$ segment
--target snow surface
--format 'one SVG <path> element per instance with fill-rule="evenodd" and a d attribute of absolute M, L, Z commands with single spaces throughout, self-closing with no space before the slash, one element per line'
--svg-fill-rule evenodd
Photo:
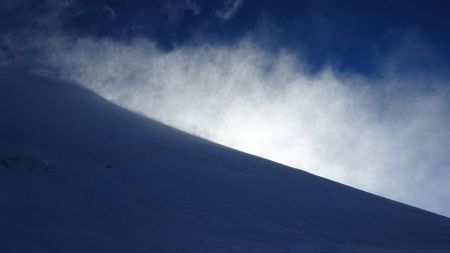
<path fill-rule="evenodd" d="M 244 253 L 285 252 L 365 252 L 450 252 L 450 219 L 445 217 L 389 200 L 291 168 L 200 139 L 118 107 L 79 85 L 9 69 L 0 69 L 0 253 L 74 252 L 136 253 L 167 252 L 240 252 Z"/>

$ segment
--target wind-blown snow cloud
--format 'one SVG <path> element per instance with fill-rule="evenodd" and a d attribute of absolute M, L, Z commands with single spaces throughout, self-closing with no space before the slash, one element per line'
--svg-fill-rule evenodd
<path fill-rule="evenodd" d="M 84 84 L 116 103 L 186 131 L 243 151 L 264 157 L 403 202 L 448 215 L 450 211 L 450 188 L 447 181 L 450 176 L 450 133 L 448 129 L 450 122 L 450 95 L 447 79 L 411 73 L 398 75 L 389 70 L 382 78 L 374 80 L 354 74 L 340 74 L 329 67 L 315 74 L 308 73 L 308 65 L 286 51 L 277 53 L 267 52 L 248 39 L 232 45 L 212 45 L 182 46 L 168 52 L 160 51 L 150 40 L 140 39 L 125 43 L 102 39 L 74 39 L 61 37 L 50 40 L 42 64 L 51 67 L 61 76 Z"/>

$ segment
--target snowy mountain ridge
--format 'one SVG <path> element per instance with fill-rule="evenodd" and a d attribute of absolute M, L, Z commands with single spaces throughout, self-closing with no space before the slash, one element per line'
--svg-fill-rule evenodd
<path fill-rule="evenodd" d="M 450 252 L 450 219 L 435 214 L 369 194 L 341 184 L 203 140 L 128 111 L 109 102 L 83 87 L 67 82 L 9 69 L 0 69 L 0 252 L 187 252 L 446 252 Z"/>

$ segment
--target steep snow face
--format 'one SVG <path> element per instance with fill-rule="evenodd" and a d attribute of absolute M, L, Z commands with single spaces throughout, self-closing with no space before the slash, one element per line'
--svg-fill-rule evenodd
<path fill-rule="evenodd" d="M 333 252 L 450 252 L 450 219 L 382 198 L 300 171 L 218 145 L 184 133 L 118 107 L 76 84 L 3 69 L 0 76 L 0 252 L 146 252 Z"/>

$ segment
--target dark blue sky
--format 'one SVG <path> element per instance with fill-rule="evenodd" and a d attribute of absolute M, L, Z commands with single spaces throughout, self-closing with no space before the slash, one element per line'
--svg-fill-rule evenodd
<path fill-rule="evenodd" d="M 282 47 L 300 51 L 313 66 L 320 66 L 326 62 L 330 62 L 345 70 L 353 70 L 367 73 L 375 70 L 377 57 L 399 49 L 403 43 L 408 43 L 408 36 L 422 40 L 441 54 L 445 63 L 450 63 L 450 22 L 448 16 L 450 12 L 450 2 L 446 1 L 244 1 L 233 17 L 226 21 L 218 18 L 214 15 L 217 10 L 223 7 L 222 1 L 197 1 L 198 13 L 188 9 L 175 10 L 178 14 L 169 14 L 170 10 L 164 11 L 165 5 L 157 2 L 142 3 L 146 1 L 112 1 L 107 4 L 116 11 L 116 20 L 110 21 L 105 14 L 83 15 L 75 18 L 70 27 L 80 32 L 126 38 L 132 34 L 142 34 L 157 40 L 164 47 L 169 48 L 175 44 L 188 42 L 199 37 L 213 41 L 226 41 L 239 39 L 251 32 L 270 47 L 277 48 Z M 98 10 L 104 3 L 95 4 L 87 0 L 85 5 L 96 5 Z"/>
<path fill-rule="evenodd" d="M 14 1 L 2 0 L 2 15 L 0 28 L 5 32 L 26 26 L 30 29 L 53 30 L 36 20 L 45 16 L 59 16 L 58 28 L 79 36 L 110 37 L 121 40 L 127 40 L 136 36 L 145 36 L 158 42 L 159 46 L 167 50 L 184 43 L 221 43 L 239 40 L 250 34 L 260 43 L 269 49 L 276 50 L 284 48 L 300 53 L 314 68 L 318 69 L 326 63 L 333 64 L 338 70 L 357 72 L 368 75 L 375 74 L 379 71 L 377 64 L 383 57 L 404 48 L 411 57 L 407 63 L 412 65 L 417 64 L 422 68 L 446 70 L 450 62 L 450 22 L 448 16 L 450 9 L 450 1 L 364 1 L 349 0 L 339 1 L 315 1 L 223 0 L 213 1 L 201 0 L 153 1 L 131 0 L 126 1 L 108 0 L 75 0 L 68 8 L 61 8 L 61 1 L 49 0 L 45 3 L 33 1 Z M 236 8 L 232 14 L 224 18 L 224 12 Z M 421 50 L 432 52 L 432 57 L 428 54 L 421 54 Z M 51 17 L 49 23 L 55 22 Z"/>

